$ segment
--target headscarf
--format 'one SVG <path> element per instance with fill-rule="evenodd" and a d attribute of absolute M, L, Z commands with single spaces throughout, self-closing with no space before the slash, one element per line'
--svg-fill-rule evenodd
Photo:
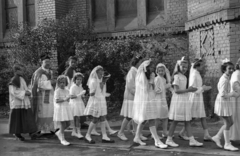
<path fill-rule="evenodd" d="M 171 82 L 171 78 L 169 70 L 168 70 L 164 64 L 160 63 L 159 63 L 156 68 L 156 72 L 157 76 L 159 74 L 157 72 L 159 67 L 163 67 L 165 70 L 166 77 L 167 79 L 167 83 L 170 83 Z"/>
<path fill-rule="evenodd" d="M 99 65 L 95 67 L 91 72 L 87 82 L 87 86 L 90 87 L 90 82 L 91 84 L 92 80 L 97 79 L 98 81 L 97 70 L 102 69 L 103 69 L 103 67 Z"/>
<path fill-rule="evenodd" d="M 149 81 L 146 76 L 145 73 L 147 71 L 147 67 L 151 62 L 151 60 L 146 60 L 139 66 L 136 77 L 135 82 L 136 89 L 135 92 L 133 108 L 133 120 L 137 123 L 141 123 L 144 121 L 145 117 L 144 117 L 146 109 L 146 106 L 149 99 L 148 98 L 148 89 Z"/>

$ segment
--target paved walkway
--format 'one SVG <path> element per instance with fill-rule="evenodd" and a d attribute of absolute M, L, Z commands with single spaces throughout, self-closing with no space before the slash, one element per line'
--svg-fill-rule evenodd
<path fill-rule="evenodd" d="M 220 149 L 212 142 L 204 142 L 204 147 L 189 147 L 187 142 L 175 137 L 174 141 L 180 145 L 180 147 L 176 148 L 161 149 L 155 148 L 153 140 L 149 137 L 149 138 L 146 142 L 148 146 L 132 146 L 133 137 L 131 133 L 126 131 L 125 133 L 129 140 L 130 141 L 121 141 L 116 135 L 111 137 L 117 143 L 111 144 L 107 144 L 101 143 L 101 137 L 93 136 L 93 138 L 97 143 L 92 145 L 85 143 L 85 140 L 79 140 L 70 136 L 71 132 L 66 130 L 66 139 L 72 144 L 69 146 L 62 146 L 56 136 L 54 136 L 48 139 L 30 141 L 28 135 L 25 136 L 27 140 L 24 142 L 16 141 L 12 135 L 7 134 L 8 128 L 8 119 L 0 119 L 0 156 L 13 156 L 17 155 L 26 156 L 38 155 L 36 156 L 45 155 L 52 155 L 50 156 L 59 155 L 110 155 L 116 155 L 114 156 L 123 155 L 156 155 L 160 154 L 164 156 L 177 155 L 179 156 L 184 155 L 195 156 L 202 155 L 215 156 L 213 155 L 226 156 L 239 156 L 240 152 L 231 152 Z M 194 127 L 194 134 L 197 140 L 203 143 L 202 136 L 202 129 Z M 117 126 L 116 122 L 111 124 L 114 129 L 119 129 L 119 123 Z M 150 136 L 150 132 L 148 130 L 144 130 L 144 135 L 146 136 Z M 240 142 L 233 142 L 234 145 L 240 148 Z M 178 131 L 181 127 L 181 124 L 177 129 L 175 133 L 176 137 Z M 215 135 L 216 131 L 210 131 L 211 135 Z M 83 135 L 86 133 L 86 129 L 82 130 Z M 161 140 L 165 143 L 165 138 Z"/>

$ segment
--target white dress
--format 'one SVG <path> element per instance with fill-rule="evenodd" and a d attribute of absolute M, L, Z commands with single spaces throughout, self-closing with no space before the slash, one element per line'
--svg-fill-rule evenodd
<path fill-rule="evenodd" d="M 166 79 L 160 76 L 157 76 L 154 81 L 155 85 L 155 90 L 156 94 L 155 99 L 157 103 L 158 114 L 160 119 L 163 119 L 168 118 L 168 107 L 166 97 Z"/>
<path fill-rule="evenodd" d="M 189 93 L 179 94 L 173 93 L 173 95 L 171 101 L 169 113 L 169 119 L 176 121 L 189 121 L 192 119 L 191 108 L 191 104 L 189 100 Z M 174 74 L 174 78 L 173 85 L 177 85 L 181 91 L 186 89 L 187 82 L 187 78 L 183 74 L 179 73 L 175 75 Z"/>
<path fill-rule="evenodd" d="M 230 129 L 231 135 L 231 140 L 240 140 L 240 97 L 234 98 L 236 97 L 232 97 L 233 105 L 233 116 L 232 114 L 233 121 L 233 125 Z M 237 70 L 232 74 L 230 82 L 231 84 L 231 91 L 236 91 L 234 92 L 240 93 L 240 70 Z"/>
<path fill-rule="evenodd" d="M 146 60 L 139 66 L 136 77 L 135 82 L 136 89 L 135 92 L 133 106 L 133 117 L 132 119 L 138 124 L 139 124 L 147 120 L 153 119 L 157 119 L 158 117 L 157 103 L 155 99 L 155 92 L 151 84 L 154 83 L 154 74 L 152 73 L 150 77 L 150 80 L 148 80 L 145 73 L 146 71 L 147 66 L 149 65 L 151 61 L 150 60 Z"/>
<path fill-rule="evenodd" d="M 100 116 L 104 116 L 107 115 L 107 108 L 105 96 L 105 90 L 100 88 L 100 82 L 102 81 L 97 78 L 95 78 L 91 80 L 89 85 L 90 93 L 95 93 L 95 95 L 90 97 L 87 104 L 86 108 L 84 112 L 84 115 L 90 115 L 94 117 L 99 118 Z"/>
<path fill-rule="evenodd" d="M 217 86 L 218 88 L 218 92 L 219 92 L 215 101 L 214 113 L 218 115 L 219 116 L 232 116 L 233 112 L 233 103 L 230 97 L 226 96 L 230 93 L 230 77 L 225 74 L 223 74 L 220 79 Z"/>
<path fill-rule="evenodd" d="M 61 103 L 56 103 L 56 99 L 64 99 L 69 96 L 69 91 L 67 89 L 63 89 L 59 88 L 55 91 L 54 96 L 54 110 L 53 121 L 68 121 L 73 120 L 73 117 L 71 108 L 69 102 L 65 101 Z"/>
<path fill-rule="evenodd" d="M 197 90 L 196 92 L 190 93 L 190 101 L 192 105 L 192 117 L 195 118 L 201 118 L 206 117 L 204 102 L 203 97 L 202 91 L 198 92 Z M 202 87 L 203 84 L 201 75 L 200 74 L 196 69 L 191 69 L 193 70 L 191 76 L 189 83 L 189 86 L 196 88 L 198 88 Z"/>
<path fill-rule="evenodd" d="M 135 78 L 137 73 L 137 69 L 135 67 L 131 67 L 131 68 L 128 73 L 126 77 L 126 82 L 124 96 L 124 100 L 122 105 L 122 109 L 121 110 L 120 115 L 125 117 L 132 118 L 132 113 L 133 103 L 135 91 Z"/>
<path fill-rule="evenodd" d="M 84 116 L 84 114 L 85 106 L 81 96 L 78 96 L 78 97 L 74 99 L 70 99 L 70 102 L 69 103 L 71 107 L 73 116 Z M 70 95 L 74 95 L 76 96 L 80 94 L 83 90 L 82 85 L 78 86 L 75 84 L 73 84 L 70 88 Z"/>

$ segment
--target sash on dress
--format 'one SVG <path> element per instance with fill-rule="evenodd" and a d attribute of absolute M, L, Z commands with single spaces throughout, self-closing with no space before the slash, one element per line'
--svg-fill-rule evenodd
<path fill-rule="evenodd" d="M 50 103 L 49 99 L 50 101 L 50 90 L 45 90 L 44 103 L 45 104 L 49 104 Z"/>

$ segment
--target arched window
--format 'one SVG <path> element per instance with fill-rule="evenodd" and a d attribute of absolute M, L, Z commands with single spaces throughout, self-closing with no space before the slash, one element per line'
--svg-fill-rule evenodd
<path fill-rule="evenodd" d="M 107 0 L 93 0 L 92 3 L 93 16 L 93 20 L 102 20 L 107 18 Z"/>
<path fill-rule="evenodd" d="M 31 26 L 35 26 L 36 24 L 35 9 L 35 0 L 26 0 L 26 22 Z"/>
<path fill-rule="evenodd" d="M 14 2 L 14 0 L 5 0 L 5 13 L 6 17 L 5 15 L 6 21 L 6 29 L 9 29 L 15 25 L 18 24 L 18 12 L 17 7 Z"/>
<path fill-rule="evenodd" d="M 164 9 L 164 0 L 147 0 L 147 12 L 151 14 L 152 13 L 159 13 L 163 11 Z"/>
<path fill-rule="evenodd" d="M 122 17 L 126 16 L 129 17 L 131 16 L 136 17 L 137 15 L 137 0 L 116 0 L 116 16 L 118 17 Z"/>

